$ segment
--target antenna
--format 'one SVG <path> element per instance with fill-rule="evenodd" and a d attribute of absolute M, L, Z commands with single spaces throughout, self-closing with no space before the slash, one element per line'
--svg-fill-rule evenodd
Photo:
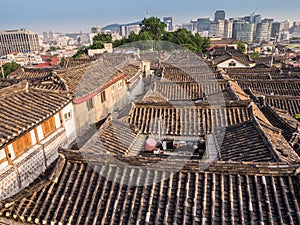
<path fill-rule="evenodd" d="M 146 18 L 149 18 L 149 0 L 146 0 Z"/>

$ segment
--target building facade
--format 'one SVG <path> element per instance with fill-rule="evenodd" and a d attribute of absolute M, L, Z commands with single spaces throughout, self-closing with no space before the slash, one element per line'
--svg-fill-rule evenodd
<path fill-rule="evenodd" d="M 163 20 L 163 22 L 167 25 L 166 30 L 167 31 L 173 31 L 174 27 L 173 26 L 173 17 L 164 17 Z"/>
<path fill-rule="evenodd" d="M 40 50 L 39 39 L 37 34 L 33 32 L 23 29 L 19 30 L 12 30 L 0 31 L 0 56 L 5 55 L 9 53 L 16 52 L 29 52 L 38 51 Z"/>
<path fill-rule="evenodd" d="M 263 21 L 257 24 L 256 28 L 255 37 L 255 42 L 260 43 L 263 41 L 269 41 L 270 39 L 272 26 L 272 22 L 271 22 L 267 20 L 265 21 Z"/>
<path fill-rule="evenodd" d="M 197 28 L 198 32 L 200 32 L 209 31 L 210 29 L 210 19 L 208 18 L 199 18 L 197 21 L 197 26 L 198 30 Z"/>
<path fill-rule="evenodd" d="M 223 20 L 225 20 L 225 11 L 223 10 L 217 10 L 215 13 L 214 21 Z"/>

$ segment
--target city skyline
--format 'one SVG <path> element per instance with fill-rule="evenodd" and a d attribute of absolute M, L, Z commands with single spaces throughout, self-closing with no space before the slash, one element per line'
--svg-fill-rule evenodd
<path fill-rule="evenodd" d="M 2 4 L 3 8 L 7 8 L 10 4 L 14 3 L 15 7 L 13 17 L 10 10 L 3 10 L 0 15 L 0 19 L 2 22 L 0 26 L 0 30 L 15 29 L 24 28 L 32 30 L 40 34 L 44 31 L 50 31 L 67 33 L 70 32 L 89 32 L 91 27 L 96 26 L 103 26 L 114 23 L 122 23 L 135 22 L 142 19 L 146 16 L 147 8 L 149 11 L 149 16 L 157 16 L 161 18 L 167 16 L 171 16 L 175 19 L 175 24 L 179 24 L 202 17 L 209 17 L 213 19 L 216 10 L 225 10 L 226 14 L 226 18 L 250 15 L 255 10 L 257 14 L 261 14 L 265 18 L 273 18 L 277 21 L 282 21 L 288 19 L 295 21 L 300 20 L 300 16 L 298 17 L 297 11 L 300 6 L 300 2 L 295 0 L 290 0 L 288 5 L 277 0 L 273 1 L 267 0 L 261 3 L 257 0 L 251 1 L 230 0 L 221 2 L 216 0 L 211 2 L 201 2 L 194 0 L 190 1 L 188 6 L 185 2 L 174 1 L 168 1 L 160 2 L 157 0 L 143 0 L 145 1 L 132 0 L 124 2 L 119 0 L 114 4 L 107 0 L 101 1 L 91 0 L 87 2 L 72 1 L 68 0 L 64 1 L 53 0 L 50 4 L 43 1 L 31 0 L 26 2 L 19 0 L 4 0 Z M 181 10 L 186 6 L 187 10 Z"/>

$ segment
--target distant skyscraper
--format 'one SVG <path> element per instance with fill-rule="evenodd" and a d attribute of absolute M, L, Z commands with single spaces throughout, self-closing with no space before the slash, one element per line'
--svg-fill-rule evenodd
<path fill-rule="evenodd" d="M 233 33 L 232 37 L 237 40 L 243 41 L 249 43 L 253 42 L 253 38 L 254 34 L 255 26 L 254 24 L 249 22 L 250 21 L 243 20 L 239 19 L 241 20 L 237 20 L 233 21 Z"/>
<path fill-rule="evenodd" d="M 215 20 L 215 22 L 219 20 L 225 20 L 225 11 L 223 10 L 219 10 L 215 12 L 214 22 Z"/>
<path fill-rule="evenodd" d="M 224 31 L 224 38 L 232 38 L 233 28 L 233 20 L 225 20 Z"/>
<path fill-rule="evenodd" d="M 210 25 L 209 35 L 212 37 L 217 37 L 224 38 L 225 21 L 226 20 L 219 20 L 217 21 L 211 22 Z"/>
<path fill-rule="evenodd" d="M 139 25 L 138 24 L 136 25 L 130 25 L 126 26 L 124 25 L 120 27 L 120 34 L 122 37 L 126 36 L 124 37 L 128 37 L 132 31 L 133 32 L 136 34 L 139 34 L 140 30 L 141 29 Z"/>
<path fill-rule="evenodd" d="M 167 31 L 173 31 L 174 27 L 173 26 L 173 17 L 164 17 L 163 20 L 163 22 L 167 25 L 166 30 Z"/>
<path fill-rule="evenodd" d="M 197 28 L 198 32 L 200 32 L 209 31 L 210 29 L 210 18 L 199 18 L 197 21 Z"/>
<path fill-rule="evenodd" d="M 250 19 L 251 21 L 249 22 L 256 24 L 261 22 L 262 18 L 262 16 L 260 15 L 253 15 L 253 17 L 252 15 Z"/>
<path fill-rule="evenodd" d="M 280 31 L 280 23 L 278 22 L 273 22 L 272 24 L 271 33 L 271 37 L 274 38 L 279 35 Z"/>
<path fill-rule="evenodd" d="M 193 24 L 191 23 L 183 23 L 182 25 L 182 29 L 183 28 L 189 31 L 193 32 Z"/>
<path fill-rule="evenodd" d="M 282 32 L 286 32 L 289 31 L 289 30 L 291 26 L 291 21 L 289 20 L 285 20 L 287 21 L 281 22 L 281 26 L 280 29 Z"/>
<path fill-rule="evenodd" d="M 273 23 L 268 20 L 265 20 L 257 24 L 256 29 L 255 38 L 255 40 L 257 43 L 261 43 L 263 41 L 268 41 L 270 40 L 272 24 Z"/>
<path fill-rule="evenodd" d="M 197 20 L 191 20 L 190 22 L 193 26 L 193 32 L 197 32 L 198 31 L 197 28 Z"/>
<path fill-rule="evenodd" d="M 92 33 L 96 34 L 101 33 L 101 28 L 99 27 L 92 27 L 91 29 L 91 33 Z"/>
<path fill-rule="evenodd" d="M 23 29 L 19 30 L 14 30 L 0 31 L 0 56 L 5 55 L 12 52 L 27 52 L 38 51 L 40 50 L 39 39 L 37 34 L 33 32 Z"/>

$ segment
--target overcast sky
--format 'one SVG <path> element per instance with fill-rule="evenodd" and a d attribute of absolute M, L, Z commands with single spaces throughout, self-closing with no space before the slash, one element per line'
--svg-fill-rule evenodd
<path fill-rule="evenodd" d="M 263 17 L 274 18 L 278 21 L 282 21 L 289 18 L 293 21 L 300 21 L 300 1 L 298 0 L 215 0 L 184 0 L 180 1 L 176 0 L 53 0 L 49 1 L 41 0 L 1 0 L 0 25 L 0 30 L 9 29 L 25 28 L 40 33 L 51 30 L 51 31 L 64 33 L 69 32 L 89 32 L 91 26 L 98 26 L 103 27 L 108 24 L 115 23 L 125 23 L 138 21 L 145 17 L 147 9 L 149 7 L 149 15 L 161 17 L 168 16 L 173 16 L 176 24 L 184 22 L 188 22 L 192 19 L 196 19 L 200 17 L 208 17 L 213 18 L 215 10 L 224 9 L 226 12 L 226 18 L 235 17 L 248 15 L 257 8 L 257 14 L 261 14 Z"/>

